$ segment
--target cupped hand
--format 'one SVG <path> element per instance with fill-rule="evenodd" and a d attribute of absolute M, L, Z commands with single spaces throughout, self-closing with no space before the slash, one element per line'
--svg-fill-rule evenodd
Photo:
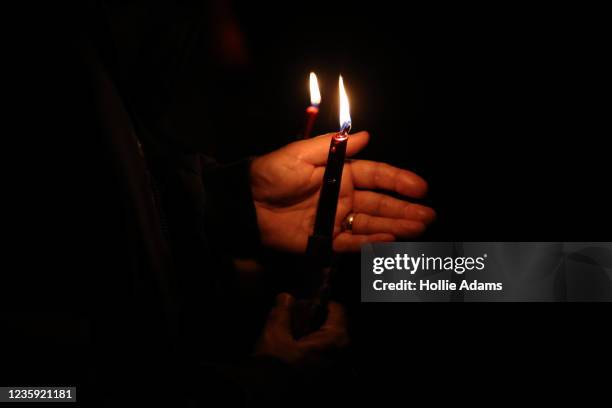
<path fill-rule="evenodd" d="M 334 250 L 339 252 L 358 251 L 361 245 L 368 242 L 390 241 L 418 237 L 435 217 L 435 213 L 431 208 L 392 197 L 378 191 L 389 191 L 408 198 L 423 198 L 427 191 L 427 183 L 414 173 L 382 163 L 364 160 L 347 160 L 343 173 L 334 230 Z M 263 244 L 276 249 L 294 252 L 305 252 L 308 236 L 312 233 L 318 200 L 332 135 L 328 134 L 314 138 L 295 142 L 271 153 L 254 159 L 251 168 L 251 187 Z M 347 157 L 354 155 L 367 145 L 369 138 L 368 132 L 357 132 L 348 138 Z M 351 233 L 341 230 L 342 221 L 351 213 L 355 214 Z"/>
<path fill-rule="evenodd" d="M 292 310 L 295 300 L 292 296 L 285 292 L 277 296 L 275 307 L 271 310 L 262 334 L 255 348 L 254 356 L 272 357 L 277 358 L 289 364 L 298 366 L 307 365 L 344 348 L 348 345 L 349 340 L 345 313 L 344 308 L 341 304 L 334 302 L 329 302 L 326 322 L 318 330 L 296 340 L 291 331 Z"/>

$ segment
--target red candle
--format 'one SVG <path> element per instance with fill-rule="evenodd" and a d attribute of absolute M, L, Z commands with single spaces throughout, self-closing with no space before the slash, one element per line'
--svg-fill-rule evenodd
<path fill-rule="evenodd" d="M 306 110 L 306 123 L 303 135 L 303 138 L 306 139 L 310 137 L 314 123 L 318 114 L 319 110 L 319 106 L 321 99 L 317 78 L 314 72 L 311 72 L 309 80 L 310 84 L 310 94 L 311 104 Z"/>

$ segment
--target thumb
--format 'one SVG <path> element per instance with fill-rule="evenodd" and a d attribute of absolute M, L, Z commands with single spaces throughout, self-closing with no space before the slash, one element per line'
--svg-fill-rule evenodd
<path fill-rule="evenodd" d="M 276 305 L 272 309 L 269 314 L 266 326 L 268 329 L 273 328 L 290 331 L 291 319 L 291 310 L 295 299 L 288 293 L 281 293 L 276 298 Z"/>
<path fill-rule="evenodd" d="M 329 133 L 327 134 L 296 142 L 288 146 L 296 156 L 313 165 L 324 165 L 328 157 L 331 138 L 335 133 Z M 369 135 L 365 130 L 348 136 L 347 157 L 353 156 L 364 148 L 368 143 L 369 139 Z"/>

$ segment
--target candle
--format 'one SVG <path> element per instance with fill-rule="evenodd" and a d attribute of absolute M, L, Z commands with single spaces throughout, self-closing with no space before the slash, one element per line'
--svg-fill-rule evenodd
<path fill-rule="evenodd" d="M 321 101 L 321 97 L 318 84 L 317 78 L 315 73 L 311 71 L 309 78 L 310 96 L 311 104 L 306 110 L 306 125 L 304 130 L 303 137 L 305 139 L 310 138 L 313 126 L 319 111 L 319 105 Z"/>
<path fill-rule="evenodd" d="M 303 266 L 307 269 L 305 274 L 301 274 L 302 284 L 298 294 L 298 300 L 293 307 L 292 331 L 295 338 L 300 338 L 319 329 L 327 317 L 327 306 L 331 292 L 331 278 L 334 272 L 333 257 L 333 233 L 349 132 L 351 127 L 348 98 L 345 91 L 342 76 L 339 80 L 340 106 L 340 131 L 332 137 L 315 219 L 313 234 L 309 237 L 307 249 L 307 263 Z"/>
<path fill-rule="evenodd" d="M 313 235 L 309 237 L 307 252 L 320 266 L 327 266 L 331 264 L 333 235 L 337 207 L 349 133 L 351 126 L 351 121 L 348 98 L 344 86 L 342 75 L 339 79 L 340 111 L 340 131 L 332 137 L 320 195 L 315 219 Z"/>

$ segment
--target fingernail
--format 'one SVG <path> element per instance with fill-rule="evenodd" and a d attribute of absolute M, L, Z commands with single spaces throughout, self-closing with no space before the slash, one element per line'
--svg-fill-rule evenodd
<path fill-rule="evenodd" d="M 418 217 L 426 224 L 430 223 L 435 220 L 436 216 L 436 215 L 435 211 L 429 208 L 419 207 L 416 212 Z"/>

